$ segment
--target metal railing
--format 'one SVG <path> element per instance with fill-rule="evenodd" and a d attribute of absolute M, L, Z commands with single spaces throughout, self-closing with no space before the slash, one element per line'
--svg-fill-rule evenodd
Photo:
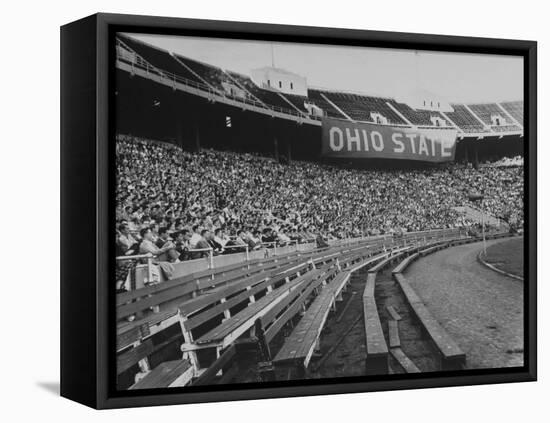
<path fill-rule="evenodd" d="M 277 248 L 292 247 L 293 245 L 298 252 L 298 245 L 309 243 L 303 241 L 314 241 L 313 239 L 311 240 L 302 240 L 302 243 L 298 240 L 292 240 L 284 245 L 282 245 L 277 241 L 258 244 L 258 248 L 251 248 L 248 244 L 224 246 L 222 248 L 223 251 L 232 250 L 242 250 L 236 252 L 224 255 L 245 254 L 245 262 L 250 262 L 250 251 L 259 251 L 263 249 L 267 254 L 268 249 L 272 250 L 272 254 L 273 256 L 277 255 Z M 115 258 L 117 262 L 132 261 L 142 262 L 144 261 L 147 268 L 147 278 L 145 282 L 146 284 L 153 283 L 153 266 L 156 260 L 160 256 L 150 253 L 145 254 L 139 254 L 123 256 L 118 256 Z M 207 253 L 208 265 L 208 269 L 215 269 L 215 264 L 214 262 L 215 252 L 214 248 L 211 247 L 207 248 L 196 248 L 186 250 L 186 253 L 192 255 L 196 253 Z M 187 259 L 182 262 L 188 261 Z M 199 259 L 204 257 L 198 257 Z"/>

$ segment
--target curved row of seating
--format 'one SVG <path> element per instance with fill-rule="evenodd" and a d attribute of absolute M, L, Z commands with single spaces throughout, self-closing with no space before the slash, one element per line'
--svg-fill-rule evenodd
<path fill-rule="evenodd" d="M 364 249 L 341 260 L 337 264 L 342 270 L 338 272 L 332 280 L 323 287 L 292 332 L 273 360 L 274 364 L 279 367 L 288 366 L 298 367 L 302 372 L 308 367 L 312 354 L 319 344 L 319 338 L 331 309 L 335 309 L 337 301 L 341 300 L 341 294 L 348 282 L 352 273 L 366 266 L 371 265 L 385 258 L 389 253 L 384 251 L 383 246 L 371 251 Z"/>
<path fill-rule="evenodd" d="M 208 348 L 216 345 L 220 350 L 219 358 L 208 366 L 218 368 L 218 362 L 226 360 L 224 348 L 230 348 L 236 340 L 250 329 L 261 330 L 264 342 L 268 345 L 288 322 L 299 314 L 303 315 L 289 337 L 285 339 L 284 345 L 273 360 L 274 365 L 297 365 L 303 368 L 307 367 L 331 307 L 333 307 L 349 280 L 350 273 L 347 269 L 358 264 L 362 260 L 384 248 L 379 246 L 371 246 L 372 250 L 361 245 L 343 252 L 329 252 L 321 253 L 321 262 L 314 258 L 306 263 L 313 267 L 300 276 L 269 291 L 264 297 L 250 304 L 237 314 L 225 320 L 195 341 L 196 345 Z M 378 260 L 379 256 L 369 260 Z M 201 374 L 198 384 L 203 379 Z"/>
<path fill-rule="evenodd" d="M 284 255 L 255 260 L 197 272 L 158 284 L 148 286 L 132 291 L 117 294 L 116 298 L 118 327 L 117 332 L 117 351 L 134 343 L 142 337 L 151 335 L 171 324 L 177 319 L 178 310 L 183 309 L 188 313 L 198 311 L 189 307 L 197 307 L 208 302 L 208 297 L 214 298 L 220 294 L 220 289 L 225 286 L 229 296 L 238 291 L 241 286 L 248 284 L 252 286 L 278 273 L 282 273 L 291 270 L 298 272 L 303 269 L 307 260 L 317 263 L 326 256 L 333 257 L 347 251 L 351 251 L 361 247 L 355 246 L 343 246 L 331 249 L 327 252 L 316 250 L 305 252 L 295 252 Z M 128 317 L 136 317 L 128 322 Z"/>
<path fill-rule="evenodd" d="M 366 374 L 375 374 L 388 373 L 388 351 L 381 325 L 374 296 L 374 289 L 377 272 L 404 257 L 408 260 L 419 255 L 419 245 L 412 245 L 401 247 L 391 245 L 392 250 L 380 249 L 376 255 L 372 256 L 359 253 L 347 260 L 356 262 L 347 268 L 346 277 L 342 279 L 347 282 L 351 273 L 368 266 L 368 274 L 363 297 L 363 312 L 365 325 L 366 347 Z M 328 288 L 314 302 L 304 315 L 272 362 L 278 367 L 294 367 L 299 370 L 298 374 L 304 375 L 314 350 L 319 347 L 319 338 L 331 308 L 335 306 L 338 290 L 334 291 Z M 428 244 L 427 248 L 434 248 L 444 244 L 439 241 Z M 343 287 L 345 283 L 339 286 L 337 281 L 334 285 Z"/>
<path fill-rule="evenodd" d="M 196 273 L 157 285 L 117 295 L 119 325 L 117 343 L 119 374 L 133 370 L 144 377 L 131 387 L 135 389 L 165 383 L 167 378 L 157 376 L 171 366 L 184 371 L 189 377 L 176 378 L 171 384 L 188 384 L 223 357 L 238 338 L 253 328 L 256 321 L 260 319 L 269 343 L 287 321 L 300 312 L 315 290 L 320 291 L 320 286 L 329 284 L 338 285 L 333 279 L 343 268 L 355 264 L 370 249 L 380 248 L 377 241 L 306 252 L 298 252 Z M 175 327 L 181 328 L 171 342 L 182 344 L 184 359 L 150 369 L 147 364 L 148 357 L 161 347 L 152 344 L 151 339 Z M 212 362 L 201 353 L 203 349 L 216 350 L 217 360 Z M 145 316 L 132 322 L 125 322 L 126 317 L 139 310 Z M 195 369 L 191 373 L 180 362 L 186 361 Z M 151 312 L 150 307 L 161 306 L 157 313 Z"/>
<path fill-rule="evenodd" d="M 363 308 L 367 349 L 367 372 L 387 372 L 388 353 L 374 297 L 376 273 L 395 262 L 400 261 L 392 272 L 408 301 L 428 333 L 443 352 L 450 343 L 420 304 L 420 300 L 401 274 L 413 260 L 445 247 L 471 241 L 471 239 L 456 239 L 448 241 L 436 241 L 429 244 L 403 246 L 405 239 L 388 244 L 386 240 L 302 253 L 298 252 L 196 273 L 158 286 L 142 288 L 140 292 L 119 294 L 117 301 L 120 316 L 156 304 L 162 307 L 158 313 L 149 312 L 142 318 L 133 322 L 121 323 L 117 337 L 118 361 L 118 374 L 136 374 L 136 381 L 130 389 L 166 386 L 182 386 L 192 384 L 220 383 L 230 380 L 235 371 L 236 347 L 245 342 L 257 343 L 259 334 L 267 347 L 291 320 L 295 326 L 273 359 L 274 366 L 294 366 L 305 370 L 319 342 L 320 335 L 331 309 L 334 309 L 353 272 L 365 268 L 369 271 L 363 295 Z M 181 360 L 151 361 L 151 357 L 168 345 L 181 346 Z M 446 363 L 456 355 L 448 350 L 445 357 Z"/>

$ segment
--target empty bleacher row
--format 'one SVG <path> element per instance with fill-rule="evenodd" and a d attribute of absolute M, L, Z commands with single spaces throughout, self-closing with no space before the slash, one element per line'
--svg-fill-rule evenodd
<path fill-rule="evenodd" d="M 308 89 L 308 98 L 309 102 L 315 105 L 324 111 L 324 112 L 328 117 L 344 119 L 346 117 L 326 100 L 322 95 L 322 91 L 314 89 Z"/>
<path fill-rule="evenodd" d="M 519 131 L 521 128 L 516 125 L 492 125 L 491 128 L 492 131 L 497 132 L 510 132 Z"/>
<path fill-rule="evenodd" d="M 431 119 L 435 117 L 445 122 L 445 126 L 451 126 L 450 122 L 440 113 L 436 111 L 416 110 L 405 104 L 394 101 L 391 101 L 391 104 L 410 122 L 415 125 L 424 126 L 434 126 L 434 122 Z"/>
<path fill-rule="evenodd" d="M 451 112 L 446 112 L 446 114 L 460 129 L 466 133 L 478 133 L 487 132 L 483 124 L 463 105 L 459 104 L 451 104 L 453 111 Z"/>
<path fill-rule="evenodd" d="M 386 118 L 390 124 L 406 124 L 406 122 L 386 104 L 391 99 L 380 98 L 348 93 L 324 92 L 325 96 L 339 107 L 349 116 L 355 120 L 375 122 L 371 115 L 372 113 L 376 113 L 380 114 Z"/>
<path fill-rule="evenodd" d="M 168 52 L 129 37 L 118 34 L 119 40 L 144 60 L 158 70 L 174 74 L 198 84 L 205 84 L 198 77 L 183 66 Z"/>
<path fill-rule="evenodd" d="M 487 125 L 491 126 L 491 129 L 498 132 L 512 131 L 516 131 L 521 129 L 511 121 L 511 120 L 496 103 L 486 103 L 482 104 L 473 104 L 469 105 L 470 109 Z M 495 123 L 494 116 L 499 116 L 497 125 Z"/>
<path fill-rule="evenodd" d="M 514 132 L 522 129 L 510 117 L 523 125 L 523 101 L 510 101 L 499 104 L 495 103 L 472 104 L 467 107 L 462 104 L 451 104 L 453 111 L 444 112 L 414 109 L 408 105 L 392 99 L 358 94 L 312 89 L 308 90 L 307 97 L 279 92 L 256 85 L 251 78 L 240 73 L 225 70 L 178 54 L 174 54 L 132 38 L 123 34 L 118 34 L 119 59 L 139 63 L 146 63 L 148 72 L 185 80 L 193 86 L 216 92 L 221 96 L 244 101 L 253 101 L 257 105 L 288 114 L 308 116 L 318 120 L 318 115 L 309 111 L 305 104 L 312 104 L 321 109 L 323 115 L 344 120 L 348 117 L 353 120 L 398 125 L 411 125 L 427 127 L 440 126 L 440 121 L 451 127 L 455 125 L 464 133 Z M 230 90 L 233 85 L 242 90 L 238 96 Z M 496 125 L 493 116 L 500 116 Z"/>
<path fill-rule="evenodd" d="M 524 106 L 523 101 L 511 101 L 507 102 L 503 102 L 499 104 L 520 124 L 523 125 L 524 119 Z"/>
<path fill-rule="evenodd" d="M 252 96 L 268 106 L 273 108 L 287 110 L 295 115 L 295 110 L 276 92 L 260 88 L 247 76 L 234 72 L 228 71 L 228 74 L 242 87 L 249 92 Z"/>
<path fill-rule="evenodd" d="M 198 76 L 198 79 L 206 83 L 221 92 L 224 92 L 225 90 L 222 84 L 225 83 L 231 83 L 233 82 L 229 76 L 221 69 L 217 67 L 206 64 L 190 59 L 178 54 L 174 54 L 174 56 L 185 68 L 190 70 L 193 74 Z"/>
<path fill-rule="evenodd" d="M 493 123 L 491 118 L 493 114 L 498 114 L 502 115 L 502 112 L 495 103 L 491 104 L 489 103 L 487 104 L 470 104 L 469 107 L 486 125 L 492 125 Z"/>
<path fill-rule="evenodd" d="M 308 113 L 308 109 L 305 106 L 306 103 L 311 103 L 308 98 L 307 96 L 303 96 L 292 94 L 285 93 L 283 96 L 295 107 L 299 110 L 304 113 Z"/>
<path fill-rule="evenodd" d="M 118 322 L 117 339 L 119 386 L 133 389 L 161 386 L 182 386 L 199 376 L 230 348 L 238 338 L 247 333 L 260 318 L 268 343 L 286 323 L 309 304 L 312 294 L 319 293 L 326 284 L 336 288 L 335 295 L 342 287 L 344 269 L 386 247 L 376 244 L 351 245 L 306 253 L 295 253 L 194 274 L 161 284 L 117 295 L 117 314 Z M 139 315 L 137 320 L 129 322 L 125 318 L 135 314 Z M 180 348 L 184 351 L 184 358 L 177 357 Z M 215 350 L 215 356 L 208 354 L 208 350 Z M 151 311 L 155 306 L 160 306 L 155 312 Z M 171 377 L 165 376 L 166 372 L 172 373 Z M 189 371 L 190 366 L 195 370 Z"/>

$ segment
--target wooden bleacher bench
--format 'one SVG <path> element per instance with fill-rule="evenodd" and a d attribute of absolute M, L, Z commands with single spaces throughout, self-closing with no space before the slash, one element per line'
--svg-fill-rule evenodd
<path fill-rule="evenodd" d="M 181 335 L 176 335 L 159 344 L 154 344 L 152 339 L 147 339 L 131 348 L 122 352 L 117 355 L 117 375 L 121 375 L 139 363 L 140 373 L 145 373 L 141 380 L 130 387 L 130 389 L 138 389 L 150 387 L 159 387 L 182 386 L 188 384 L 193 376 L 193 371 L 189 369 L 190 365 L 187 360 L 176 360 L 165 366 L 161 364 L 151 371 L 149 357 L 156 352 L 181 339 Z M 168 369 L 172 375 L 167 375 Z"/>
<path fill-rule="evenodd" d="M 266 324 L 271 316 L 266 316 L 266 318 L 261 320 L 266 327 L 265 334 L 266 342 L 271 342 L 284 326 L 287 323 L 301 311 L 305 310 L 307 301 L 308 301 L 314 290 L 318 289 L 325 281 L 333 275 L 333 271 L 327 273 L 309 285 L 303 290 L 299 292 L 295 300 L 290 303 L 279 316 L 272 320 L 270 325 Z"/>
<path fill-rule="evenodd" d="M 427 248 L 425 248 L 419 251 L 419 253 L 418 253 L 420 257 L 423 257 L 439 250 L 443 247 L 439 245 L 435 245 Z"/>
<path fill-rule="evenodd" d="M 136 290 L 123 293 L 117 295 L 117 305 L 122 305 L 130 301 L 159 291 L 163 291 L 181 285 L 185 285 L 194 281 L 201 289 L 203 285 L 207 287 L 211 285 L 210 280 L 225 278 L 225 280 L 229 280 L 241 277 L 242 275 L 264 270 L 274 263 L 280 262 L 294 258 L 298 259 L 300 252 L 296 252 L 289 254 L 263 259 L 254 259 L 244 262 L 228 265 L 221 267 L 194 272 L 190 274 L 157 284 Z"/>
<path fill-rule="evenodd" d="M 285 342 L 273 361 L 276 366 L 287 365 L 298 366 L 305 369 L 308 365 L 315 348 L 318 343 L 320 335 L 332 306 L 333 306 L 337 296 L 349 279 L 351 273 L 344 271 L 337 274 L 331 282 L 325 286 L 309 307 L 304 315 Z"/>
<path fill-rule="evenodd" d="M 219 325 L 196 340 L 196 344 L 217 344 L 222 348 L 227 347 L 241 335 L 251 328 L 256 320 L 264 315 L 279 302 L 284 300 L 291 292 L 303 284 L 309 284 L 316 278 L 322 275 L 326 269 L 323 268 L 310 271 L 299 277 L 270 292 L 235 315 L 226 320 Z"/>
<path fill-rule="evenodd" d="M 363 294 L 363 309 L 365 329 L 366 345 L 366 374 L 387 374 L 389 369 L 388 362 L 388 348 L 385 339 L 375 299 L 375 290 L 376 272 L 368 272 L 367 280 Z"/>
<path fill-rule="evenodd" d="M 253 295 L 262 289 L 286 279 L 295 275 L 299 276 L 311 266 L 309 262 L 293 263 L 285 266 L 274 268 L 268 271 L 240 280 L 212 289 L 197 297 L 187 300 L 179 305 L 180 313 L 185 316 L 195 313 L 206 307 L 210 306 L 218 301 L 224 301 L 225 309 L 229 305 L 239 304 L 234 297 L 226 301 L 226 298 L 231 296 L 246 288 L 249 296 Z"/>
<path fill-rule="evenodd" d="M 407 247 L 399 249 L 392 254 L 387 257 L 371 268 L 370 267 L 369 272 L 371 272 L 376 273 L 380 271 L 390 264 L 390 263 L 406 254 L 412 247 Z"/>
<path fill-rule="evenodd" d="M 236 349 L 235 345 L 231 345 L 203 372 L 200 375 L 197 379 L 192 382 L 192 385 L 195 386 L 207 385 L 212 384 L 217 376 L 219 371 L 222 370 L 223 371 L 222 376 L 232 367 L 231 363 L 235 357 L 236 353 Z"/>
<path fill-rule="evenodd" d="M 124 304 L 118 307 L 117 312 L 121 317 L 131 315 L 138 310 L 146 310 L 150 307 L 161 304 L 169 299 L 173 305 L 157 314 L 150 312 L 144 317 L 131 322 L 121 322 L 117 331 L 117 346 L 119 350 L 145 337 L 153 334 L 177 322 L 179 318 L 178 309 L 182 308 L 185 314 L 193 313 L 222 298 L 220 292 L 229 295 L 235 292 L 237 287 L 248 284 L 252 286 L 263 281 L 265 277 L 273 277 L 273 273 L 278 274 L 303 272 L 309 265 L 311 259 L 317 264 L 332 260 L 333 251 L 312 255 L 294 253 L 265 260 L 258 261 L 256 266 L 235 271 L 239 267 L 234 265 L 224 267 L 219 269 L 221 276 L 216 273 L 214 279 L 207 279 L 195 285 L 191 279 L 211 273 L 205 271 L 184 277 L 188 285 L 181 285 L 181 280 L 168 281 L 151 287 L 143 288 L 140 292 L 134 291 L 133 295 L 137 298 L 144 294 L 156 293 L 149 297 L 140 298 L 136 303 Z M 182 303 L 178 298 L 200 290 L 206 292 L 194 298 L 190 298 Z M 252 275 L 246 281 L 238 280 L 248 275 Z M 344 250 L 348 247 L 341 247 L 337 250 Z M 129 299 L 128 295 L 124 299 Z M 125 295 L 130 293 L 118 294 Z"/>
<path fill-rule="evenodd" d="M 410 285 L 406 279 L 401 273 L 392 274 L 402 290 L 409 305 L 441 355 L 441 368 L 446 370 L 449 369 L 461 369 L 465 364 L 466 355 L 432 315 Z"/>
<path fill-rule="evenodd" d="M 371 264 L 377 261 L 385 256 L 390 253 L 383 253 L 383 249 L 379 247 L 373 247 L 371 248 L 363 248 L 358 251 L 352 251 L 345 255 L 341 258 L 339 258 L 339 262 L 342 267 L 346 267 L 352 269 L 351 271 L 353 272 L 363 267 Z"/>
<path fill-rule="evenodd" d="M 319 252 L 317 252 L 311 255 L 311 258 L 316 262 L 321 259 L 325 261 L 328 260 L 355 252 L 368 249 L 373 245 L 369 243 L 359 243 L 354 245 L 348 245 L 337 247 L 330 247 Z"/>
<path fill-rule="evenodd" d="M 213 279 L 196 284 L 192 281 L 187 280 L 186 284 L 182 284 L 180 280 L 173 280 L 165 282 L 133 292 L 137 300 L 132 303 L 119 305 L 117 309 L 117 315 L 119 319 L 141 312 L 147 313 L 149 308 L 158 305 L 168 304 L 168 310 L 163 310 L 162 314 L 168 313 L 168 316 L 172 316 L 177 313 L 177 308 L 179 304 L 178 299 L 186 296 L 191 298 L 191 294 L 205 289 L 227 284 L 249 275 L 260 274 L 292 262 L 292 260 L 288 259 L 277 263 L 273 263 L 268 266 L 263 267 L 253 267 L 249 269 L 241 270 L 236 273 L 223 274 Z M 138 323 L 130 323 L 122 322 L 118 325 L 123 331 L 131 330 Z M 144 320 L 155 318 L 151 315 Z M 124 295 L 129 293 L 119 294 Z"/>
<path fill-rule="evenodd" d="M 238 268 L 239 269 L 228 272 L 227 267 L 218 269 L 220 271 L 214 272 L 216 269 L 200 272 L 202 275 L 193 274 L 167 281 L 126 293 L 118 294 L 117 299 L 117 319 L 122 319 L 126 317 L 148 309 L 153 306 L 159 305 L 171 301 L 211 288 L 251 275 L 264 272 L 270 269 L 278 267 L 286 263 L 290 263 L 299 259 L 293 258 L 281 259 L 275 262 L 269 262 L 266 266 L 258 262 L 249 268 L 245 265 Z M 205 280 L 204 275 L 209 275 Z"/>
<path fill-rule="evenodd" d="M 416 303 L 422 302 L 420 298 L 416 293 L 402 274 L 393 274 L 394 279 L 397 281 L 409 305 Z"/>
<path fill-rule="evenodd" d="M 297 273 L 297 270 L 289 274 L 280 272 L 274 270 L 266 274 L 262 274 L 261 277 L 255 276 L 221 288 L 209 293 L 188 301 L 179 307 L 181 315 L 186 316 L 193 314 L 184 323 L 186 329 L 192 330 L 209 320 L 223 313 L 229 318 L 227 311 L 233 307 L 247 300 L 264 290 L 273 289 L 274 285 L 284 283 L 288 277 Z M 198 313 L 203 307 L 205 310 Z M 301 266 L 298 270 L 304 270 Z"/>
<path fill-rule="evenodd" d="M 359 261 L 350 266 L 350 272 L 353 272 L 352 273 L 361 269 L 368 266 L 371 266 L 386 258 L 389 254 L 389 252 L 383 252 L 383 250 L 379 250 L 381 251 L 376 251 L 374 255 L 365 259 Z"/>
<path fill-rule="evenodd" d="M 260 261 L 258 258 L 247 262 L 229 265 L 227 266 L 195 272 L 187 275 L 135 290 L 117 294 L 117 298 L 116 302 L 117 306 L 123 305 L 139 298 L 172 288 L 179 286 L 184 286 L 192 283 L 193 282 L 197 283 L 205 279 L 211 279 L 216 276 L 222 276 L 233 271 L 238 271 L 250 268 L 258 265 Z"/>
<path fill-rule="evenodd" d="M 168 310 L 156 314 L 152 314 L 142 319 L 122 325 L 118 332 L 117 339 L 118 349 L 122 348 L 135 342 L 147 336 L 151 335 L 180 320 L 179 314 L 179 310 L 182 310 L 184 315 L 192 314 L 224 298 L 237 292 L 241 289 L 248 287 L 253 287 L 269 278 L 272 278 L 274 274 L 285 274 L 291 268 L 296 272 L 303 271 L 307 264 L 297 266 L 293 264 L 286 267 L 276 268 L 269 271 L 258 273 L 253 276 L 241 280 L 237 280 L 231 284 L 224 285 L 218 288 L 194 298 L 191 298 Z"/>
<path fill-rule="evenodd" d="M 304 315 L 293 332 L 277 355 L 273 362 L 280 366 L 297 366 L 306 368 L 319 338 L 320 331 L 324 325 L 330 309 L 330 305 L 334 305 L 334 301 L 348 281 L 351 272 L 355 271 L 364 266 L 369 265 L 385 257 L 388 253 L 382 253 L 374 257 L 368 257 L 372 254 L 381 250 L 369 251 L 365 251 L 364 248 L 362 252 L 351 252 L 348 256 L 341 259 L 340 264 L 345 266 L 348 265 L 349 272 L 341 272 L 339 279 L 332 281 L 329 286 L 324 288 L 320 295 L 316 298 Z M 290 317 L 288 315 L 294 315 L 298 309 L 297 305 L 294 309 L 291 309 L 287 315 L 283 315 L 284 319 L 277 327 L 278 330 Z M 266 332 L 266 336 L 271 340 L 272 338 L 269 327 Z M 302 347 L 299 350 L 293 347 L 299 343 L 303 343 Z"/>
<path fill-rule="evenodd" d="M 392 273 L 402 273 L 410 264 L 411 263 L 419 257 L 419 253 L 413 253 L 402 260 L 392 271 Z"/>
<path fill-rule="evenodd" d="M 367 278 L 364 291 L 363 293 L 363 297 L 369 297 L 374 298 L 375 292 L 375 288 L 376 272 L 370 272 L 367 274 Z"/>
<path fill-rule="evenodd" d="M 189 359 L 197 374 L 199 370 L 199 364 L 196 354 L 196 350 L 206 347 L 214 347 L 218 353 L 227 347 L 229 343 L 225 345 L 214 344 L 205 346 L 193 341 L 192 331 L 202 324 L 226 312 L 233 306 L 244 301 L 250 301 L 254 294 L 266 289 L 270 285 L 275 286 L 276 282 L 284 285 L 273 290 L 283 293 L 286 285 L 299 284 L 295 280 L 288 282 L 289 275 L 297 275 L 299 271 L 304 271 L 304 266 L 293 266 L 293 271 L 287 274 L 280 268 L 273 269 L 269 272 L 265 272 L 243 280 L 239 280 L 229 285 L 225 285 L 209 293 L 190 300 L 181 306 L 177 318 L 183 333 L 184 342 L 181 347 L 183 352 Z M 246 308 L 234 316 L 228 316 L 227 321 L 237 321 L 256 307 L 263 308 L 251 301 Z M 232 296 L 226 301 L 219 301 L 230 295 Z M 227 373 L 223 378 L 227 380 L 231 374 Z M 265 297 L 261 297 L 257 302 L 262 303 Z M 204 300 L 201 304 L 198 300 Z M 270 296 L 269 291 L 266 297 Z M 324 271 L 320 268 L 319 272 Z"/>
<path fill-rule="evenodd" d="M 149 337 L 176 323 L 190 331 L 209 319 L 227 311 L 230 307 L 279 282 L 289 282 L 288 277 L 298 277 L 287 286 L 280 286 L 283 300 L 271 304 L 264 296 L 259 300 L 269 304 L 265 307 L 260 304 L 251 304 L 235 316 L 230 317 L 215 329 L 227 329 L 229 338 L 225 338 L 226 343 L 215 345 L 221 351 L 247 327 L 259 315 L 264 325 L 268 327 L 267 337 L 270 341 L 282 326 L 294 315 L 298 312 L 313 291 L 335 274 L 334 259 L 339 256 L 345 260 L 352 255 L 354 259 L 364 255 L 365 246 L 356 245 L 330 249 L 312 254 L 294 253 L 251 262 L 198 272 L 176 279 L 117 296 L 118 311 L 122 310 L 121 316 L 126 316 L 136 311 L 169 301 L 175 302 L 182 294 L 190 299 L 179 302 L 179 306 L 161 309 L 160 313 L 151 313 L 132 322 L 121 322 L 117 331 L 117 351 L 121 351 L 132 345 L 140 347 L 139 351 L 145 351 L 150 343 L 147 342 Z M 176 369 L 182 368 L 172 361 L 171 364 L 155 369 L 151 376 L 147 375 L 145 379 L 154 381 L 146 383 L 159 384 L 156 379 L 166 382 L 164 374 L 171 365 Z M 320 267 L 316 273 L 308 272 L 301 282 L 297 281 L 310 266 L 311 262 Z M 146 382 L 140 381 L 133 389 L 145 386 Z M 267 293 L 266 297 L 279 298 L 272 292 Z M 196 361 L 190 360 L 191 366 L 197 371 Z M 243 323 L 239 320 L 248 316 L 250 320 Z M 193 292 L 199 294 L 194 298 L 190 297 Z M 181 379 L 169 383 L 182 383 Z M 203 336 L 198 340 L 203 341 L 207 338 Z M 300 287 L 295 293 L 293 287 Z M 225 378 L 231 376 L 227 371 Z M 120 367 L 127 369 L 127 364 Z M 182 315 L 186 318 L 182 322 Z"/>
<path fill-rule="evenodd" d="M 223 284 L 247 276 L 291 263 L 311 259 L 319 261 L 336 254 L 349 247 L 340 247 L 329 252 L 311 253 L 294 252 L 289 254 L 262 259 L 257 259 L 247 262 L 192 273 L 192 274 L 117 295 L 117 318 L 122 319 L 156 305 Z"/>
<path fill-rule="evenodd" d="M 172 310 L 157 314 L 153 314 L 145 318 L 130 323 L 117 329 L 117 343 L 116 347 L 117 351 L 121 350 L 159 332 L 170 326 L 178 321 L 177 310 Z"/>
<path fill-rule="evenodd" d="M 189 360 L 185 359 L 165 362 L 158 365 L 155 369 L 150 372 L 142 379 L 130 387 L 131 390 L 142 389 L 148 389 L 166 387 L 178 387 L 187 385 L 191 380 L 194 374 L 194 369 Z"/>
<path fill-rule="evenodd" d="M 247 296 L 253 295 L 269 285 L 277 282 L 277 278 L 281 279 L 297 273 L 302 272 L 310 265 L 309 261 L 298 264 L 294 263 L 260 274 L 264 277 L 258 280 L 257 276 L 234 282 L 212 290 L 200 296 L 190 300 L 180 305 L 180 311 L 185 315 L 189 315 L 226 297 L 229 297 L 245 287 L 249 288 L 249 290 L 233 297 L 229 300 L 208 309 L 207 314 L 190 318 L 186 324 L 191 329 L 196 327 L 210 317 L 214 316 L 246 299 Z M 276 306 L 275 310 L 279 309 Z"/>
<path fill-rule="evenodd" d="M 284 302 L 280 302 L 261 318 L 262 327 L 265 329 L 265 336 L 268 343 L 272 340 L 282 327 L 293 317 L 305 308 L 306 303 L 314 291 L 321 289 L 321 286 L 326 284 L 328 280 L 332 278 L 338 271 L 337 267 L 333 267 L 322 274 L 319 278 L 315 279 L 310 283 L 295 290 L 286 298 Z"/>

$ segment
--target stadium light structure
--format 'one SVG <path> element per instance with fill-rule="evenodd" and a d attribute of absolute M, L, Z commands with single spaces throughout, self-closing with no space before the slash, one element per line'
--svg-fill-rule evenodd
<path fill-rule="evenodd" d="M 470 202 L 475 203 L 479 201 L 481 211 L 482 215 L 482 232 L 483 248 L 483 252 L 486 257 L 486 247 L 485 226 L 485 213 L 483 205 L 484 196 L 480 193 L 470 193 L 468 197 Z"/>

